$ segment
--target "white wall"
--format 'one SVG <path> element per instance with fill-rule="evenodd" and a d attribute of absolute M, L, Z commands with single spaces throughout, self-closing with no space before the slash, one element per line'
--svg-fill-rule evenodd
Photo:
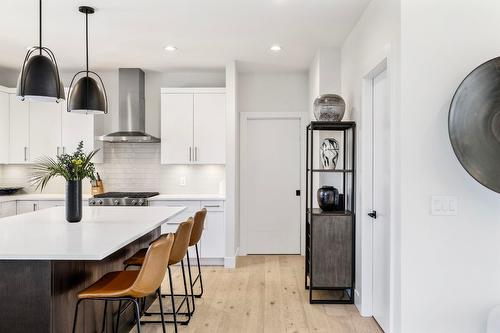
<path fill-rule="evenodd" d="M 15 87 L 17 83 L 17 81 L 19 74 L 19 70 L 10 68 L 0 67 L 0 85 L 8 87 Z"/>
<path fill-rule="evenodd" d="M 239 182 L 239 128 L 238 99 L 237 92 L 239 88 L 238 73 L 238 68 L 236 60 L 226 64 L 226 179 L 225 227 L 226 239 L 226 243 L 225 256 L 226 254 L 225 266 L 233 268 L 236 266 L 236 257 L 238 253 L 239 245 L 239 231 L 240 233 L 239 212 L 240 189 Z"/>
<path fill-rule="evenodd" d="M 339 48 L 320 48 L 317 52 L 309 68 L 309 107 L 311 119 L 314 119 L 313 110 L 313 104 L 315 99 L 322 94 L 341 94 L 341 63 L 340 58 L 341 54 Z"/>
<path fill-rule="evenodd" d="M 238 74 L 238 112 L 306 112 L 309 110 L 308 83 L 308 77 L 306 72 L 278 72 L 274 73 L 260 72 L 247 72 Z"/>
<path fill-rule="evenodd" d="M 498 34 L 500 30 L 500 2 L 492 0 L 467 1 L 463 0 L 422 0 L 418 1 L 402 0 L 402 113 L 401 124 L 402 142 L 402 210 L 403 214 L 402 245 L 402 291 L 403 333 L 437 332 L 474 333 L 484 332 L 488 311 L 496 304 L 500 304 L 500 195 L 487 189 L 472 179 L 460 165 L 453 153 L 448 137 L 447 126 L 447 116 L 452 95 L 464 77 L 479 64 L 500 55 L 500 46 Z M 430 195 L 452 195 L 458 197 L 458 217 L 438 217 L 429 215 Z"/>
<path fill-rule="evenodd" d="M 346 117 L 357 121 L 358 149 L 358 169 L 357 180 L 358 178 L 356 245 L 356 304 L 362 314 L 368 316 L 372 315 L 371 282 L 371 227 L 372 221 L 366 217 L 363 201 L 368 197 L 370 193 L 363 193 L 363 185 L 369 181 L 369 161 L 364 156 L 371 139 L 366 135 L 370 133 L 363 123 L 361 114 L 362 104 L 362 88 L 363 78 L 385 57 L 390 56 L 391 96 L 391 110 L 397 121 L 392 125 L 393 137 L 397 138 L 400 91 L 399 92 L 400 50 L 400 5 L 399 0 L 373 0 L 368 6 L 358 22 L 343 44 L 341 50 L 341 63 L 342 95 L 346 102 Z M 392 217 L 391 226 L 391 244 L 392 256 L 391 260 L 392 324 L 392 332 L 400 332 L 400 269 L 399 246 L 400 220 L 397 213 Z M 393 187 L 393 194 L 397 204 L 398 189 Z M 398 179 L 398 171 L 396 166 L 392 171 L 394 178 Z M 394 162 L 398 159 L 398 155 L 394 155 Z"/>

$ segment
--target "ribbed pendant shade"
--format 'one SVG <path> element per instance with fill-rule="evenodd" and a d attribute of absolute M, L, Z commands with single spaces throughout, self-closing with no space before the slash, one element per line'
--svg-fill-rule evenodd
<path fill-rule="evenodd" d="M 97 73 L 89 70 L 88 61 L 88 15 L 94 13 L 94 9 L 92 7 L 82 6 L 79 7 L 79 11 L 85 14 L 86 31 L 86 69 L 75 74 L 70 85 L 69 96 L 67 104 L 67 111 L 70 112 L 92 114 L 107 114 L 107 97 L 105 88 L 101 78 Z"/>
<path fill-rule="evenodd" d="M 26 54 L 18 80 L 16 95 L 19 99 L 23 100 L 27 99 L 34 100 L 54 102 L 58 102 L 65 99 L 64 87 L 60 79 L 57 63 L 54 55 L 50 49 L 42 46 L 42 1 L 40 0 L 39 17 L 39 46 L 32 47 Z"/>

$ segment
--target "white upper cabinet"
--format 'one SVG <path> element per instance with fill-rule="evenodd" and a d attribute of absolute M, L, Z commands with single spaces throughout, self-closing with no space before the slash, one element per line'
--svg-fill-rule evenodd
<path fill-rule="evenodd" d="M 38 102 L 30 101 L 29 128 L 29 158 L 31 162 L 37 161 L 40 158 L 45 156 L 54 158 L 58 155 L 62 153 L 61 148 L 61 112 L 64 102 L 58 103 Z"/>
<path fill-rule="evenodd" d="M 29 162 L 29 103 L 25 101 L 20 101 L 14 93 L 9 94 L 10 104 L 10 132 L 9 155 L 8 163 L 15 164 L 21 164 Z"/>
<path fill-rule="evenodd" d="M 194 158 L 197 163 L 210 164 L 225 164 L 225 119 L 226 101 L 225 94 L 194 94 Z"/>
<path fill-rule="evenodd" d="M 163 164 L 190 164 L 193 160 L 193 94 L 161 94 L 161 160 Z"/>
<path fill-rule="evenodd" d="M 161 98 L 161 160 L 163 164 L 225 164 L 225 114 L 226 106 L 224 88 L 163 88 Z"/>
<path fill-rule="evenodd" d="M 71 113 L 66 112 L 66 102 L 57 103 L 26 101 L 18 100 L 13 89 L 7 88 L 5 95 L 0 86 L 0 164 L 14 164 L 33 163 L 38 159 L 45 156 L 54 158 L 58 155 L 65 153 L 74 153 L 80 141 L 84 141 L 84 149 L 87 154 L 95 148 L 94 122 L 94 115 Z"/>
<path fill-rule="evenodd" d="M 9 93 L 0 91 L 0 163 L 7 163 L 9 155 L 9 140 L 10 142 L 9 133 Z"/>
<path fill-rule="evenodd" d="M 76 149 L 80 141 L 83 141 L 84 146 L 84 150 L 87 154 L 94 149 L 94 116 L 90 114 L 86 115 L 87 114 L 71 113 L 66 111 L 66 107 L 64 105 L 61 114 L 61 135 L 62 139 L 61 144 L 61 149 L 60 153 L 73 153 Z"/>

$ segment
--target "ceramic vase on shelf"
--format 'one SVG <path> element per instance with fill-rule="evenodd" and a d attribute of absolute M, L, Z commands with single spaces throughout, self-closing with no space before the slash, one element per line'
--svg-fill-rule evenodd
<path fill-rule="evenodd" d="M 341 121 L 344 115 L 345 111 L 345 103 L 342 97 L 338 95 L 334 94 L 325 94 L 315 99 L 314 104 L 314 113 L 316 120 L 321 121 Z"/>
<path fill-rule="evenodd" d="M 317 199 L 319 207 L 324 211 L 331 211 L 340 210 L 341 204 L 341 200 L 339 192 L 335 187 L 331 186 L 323 186 L 317 190 Z"/>
<path fill-rule="evenodd" d="M 81 180 L 68 180 L 66 183 L 66 199 L 65 203 L 66 213 L 66 220 L 69 222 L 80 222 L 82 218 L 82 184 Z"/>
<path fill-rule="evenodd" d="M 339 155 L 339 145 L 338 141 L 333 138 L 325 138 L 322 142 L 320 149 L 321 160 L 323 169 L 335 170 Z"/>

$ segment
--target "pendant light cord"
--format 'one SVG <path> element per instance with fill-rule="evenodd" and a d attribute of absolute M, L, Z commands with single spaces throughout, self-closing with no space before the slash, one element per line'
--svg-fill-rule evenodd
<path fill-rule="evenodd" d="M 88 12 L 87 10 L 85 14 L 86 20 L 86 66 L 87 78 L 88 76 L 89 68 L 89 64 L 88 43 Z"/>
<path fill-rule="evenodd" d="M 39 48 L 40 56 L 42 53 L 42 0 L 39 0 L 39 44 L 40 50 Z"/>

